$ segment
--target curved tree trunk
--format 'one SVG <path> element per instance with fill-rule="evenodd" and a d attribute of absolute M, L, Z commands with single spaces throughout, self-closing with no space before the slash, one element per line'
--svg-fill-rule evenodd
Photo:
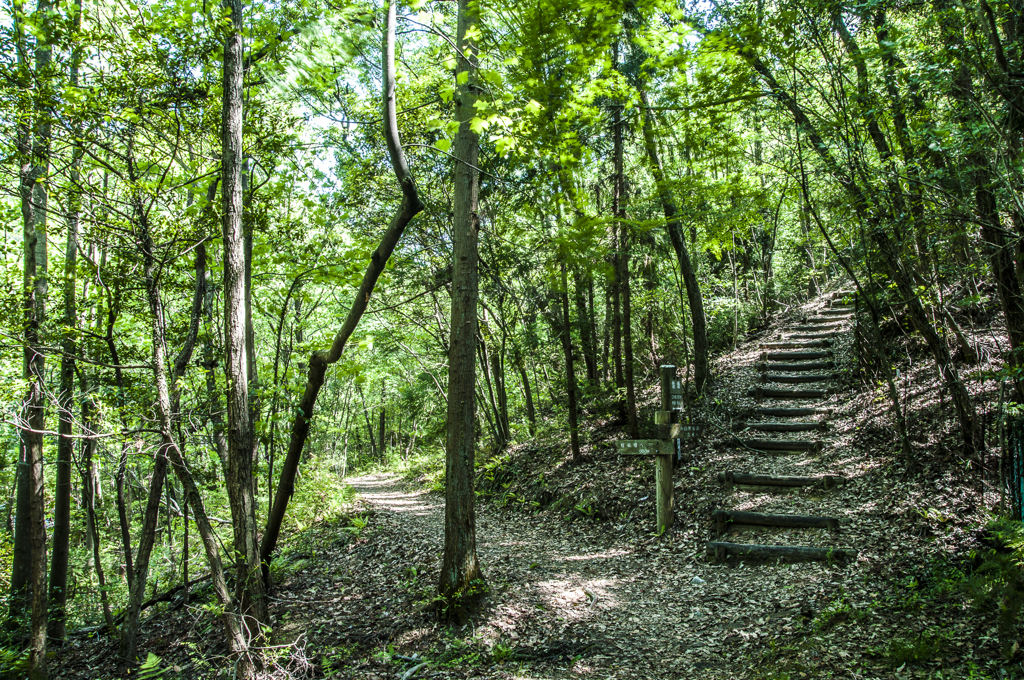
<path fill-rule="evenodd" d="M 377 281 L 409 222 L 424 208 L 401 146 L 398 130 L 395 97 L 394 35 L 395 11 L 393 3 L 389 11 L 389 23 L 384 42 L 384 99 L 383 114 L 385 139 L 396 178 L 403 193 L 403 199 L 380 243 L 372 256 L 345 322 L 335 336 L 331 348 L 325 352 L 316 352 L 310 357 L 306 384 L 292 424 L 288 449 L 260 548 L 260 556 L 264 581 L 269 581 L 269 560 L 275 549 L 289 500 L 294 490 L 294 482 L 304 444 L 308 435 L 314 407 L 328 367 L 339 360 L 346 344 L 366 309 Z"/>
<path fill-rule="evenodd" d="M 698 394 L 703 392 L 707 384 L 709 376 L 709 352 L 707 334 L 707 326 L 702 296 L 696 274 L 689 255 L 680 221 L 678 217 L 679 212 L 670 188 L 665 178 L 658 152 L 650 110 L 650 106 L 645 92 L 641 91 L 643 107 L 643 131 L 647 155 L 651 166 L 666 220 L 666 228 L 676 254 L 686 292 L 691 315 L 694 341 L 694 387 Z"/>

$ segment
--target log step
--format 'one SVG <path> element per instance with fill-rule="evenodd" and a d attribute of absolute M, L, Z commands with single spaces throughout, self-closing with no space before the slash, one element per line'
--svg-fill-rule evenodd
<path fill-rule="evenodd" d="M 806 341 L 788 341 L 763 343 L 759 346 L 763 349 L 782 349 L 805 348 L 827 348 L 831 347 L 833 343 L 828 340 Z"/>
<path fill-rule="evenodd" d="M 820 453 L 823 448 L 823 442 L 819 441 L 805 440 L 786 440 L 764 439 L 736 439 L 737 442 L 749 448 L 764 451 L 808 451 L 816 453 Z"/>
<path fill-rule="evenodd" d="M 850 308 L 831 308 L 819 311 L 819 314 L 843 318 L 853 318 L 854 313 L 854 309 Z"/>
<path fill-rule="evenodd" d="M 837 331 L 842 329 L 842 325 L 832 325 L 828 326 L 818 325 L 804 325 L 802 326 L 794 326 L 784 329 L 784 332 L 818 332 Z M 835 322 L 837 320 L 833 319 L 829 321 Z"/>
<path fill-rule="evenodd" d="M 847 479 L 843 476 L 827 475 L 819 477 L 807 476 L 780 476 L 740 473 L 726 471 L 717 474 L 717 481 L 728 489 L 737 484 L 748 486 L 758 486 L 789 487 L 794 488 L 822 484 L 825 489 L 830 489 L 846 483 Z"/>
<path fill-rule="evenodd" d="M 847 297 L 852 297 L 856 295 L 856 290 L 847 290 L 845 291 L 837 291 L 832 293 L 831 296 L 834 299 L 839 299 Z"/>
<path fill-rule="evenodd" d="M 835 362 L 828 361 L 822 362 L 794 363 L 774 363 L 760 362 L 755 365 L 756 369 L 761 372 L 771 371 L 790 372 L 794 372 L 835 369 Z"/>
<path fill-rule="evenodd" d="M 729 530 L 729 525 L 741 525 L 745 527 L 770 527 L 827 529 L 834 531 L 839 529 L 839 518 L 818 516 L 804 516 L 785 514 L 772 514 L 753 512 L 739 511 L 717 510 L 712 515 L 716 533 L 720 535 Z"/>
<path fill-rule="evenodd" d="M 823 318 L 819 317 L 807 317 L 803 319 L 803 323 L 815 326 L 820 326 L 830 324 L 836 324 L 845 320 L 845 318 L 827 317 Z"/>
<path fill-rule="evenodd" d="M 796 334 L 790 335 L 783 339 L 788 340 L 808 340 L 829 339 L 833 339 L 838 337 L 842 334 L 838 332 L 830 332 L 826 333 L 816 333 Z"/>
<path fill-rule="evenodd" d="M 768 398 L 777 399 L 816 399 L 825 398 L 828 394 L 828 390 L 805 389 L 801 390 L 790 390 L 759 387 L 753 387 L 748 390 L 748 396 L 758 399 Z"/>
<path fill-rule="evenodd" d="M 808 422 L 742 422 L 737 425 L 738 429 L 749 429 L 768 432 L 797 432 L 802 431 L 825 430 L 829 429 L 826 422 L 822 421 L 812 421 Z"/>
<path fill-rule="evenodd" d="M 824 382 L 835 379 L 838 375 L 833 373 L 827 374 L 805 375 L 784 375 L 767 373 L 762 375 L 763 379 L 769 382 L 785 383 L 792 384 L 798 384 Z"/>
<path fill-rule="evenodd" d="M 774 361 L 798 361 L 805 360 L 809 361 L 813 360 L 831 358 L 834 353 L 830 350 L 822 351 L 796 352 L 763 352 L 759 360 L 763 362 Z"/>
<path fill-rule="evenodd" d="M 783 558 L 808 561 L 839 561 L 856 559 L 857 551 L 851 549 L 807 547 L 803 546 L 782 546 L 751 544 L 741 544 L 726 542 L 709 542 L 707 546 L 707 555 L 723 561 L 727 555 L 760 559 L 774 559 Z"/>
<path fill-rule="evenodd" d="M 777 417 L 792 417 L 807 416 L 821 414 L 830 414 L 832 409 L 824 408 L 798 407 L 777 407 L 775 408 L 764 408 L 754 409 L 754 414 L 759 415 Z"/>
<path fill-rule="evenodd" d="M 852 311 L 856 310 L 856 305 L 852 302 L 843 302 L 836 300 L 832 300 L 829 305 L 829 308 L 834 309 L 846 309 Z"/>

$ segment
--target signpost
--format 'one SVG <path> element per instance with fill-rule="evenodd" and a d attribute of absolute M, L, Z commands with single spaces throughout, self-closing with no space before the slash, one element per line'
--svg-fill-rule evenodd
<path fill-rule="evenodd" d="M 661 409 L 655 413 L 655 423 L 658 429 L 658 439 L 646 440 L 621 440 L 615 442 L 620 455 L 656 456 L 656 483 L 657 529 L 660 534 L 673 524 L 673 457 L 677 455 L 680 439 L 693 439 L 704 429 L 699 425 L 678 423 L 683 405 L 683 389 L 682 382 L 676 375 L 676 367 L 671 365 L 661 365 L 659 369 L 661 384 Z"/>

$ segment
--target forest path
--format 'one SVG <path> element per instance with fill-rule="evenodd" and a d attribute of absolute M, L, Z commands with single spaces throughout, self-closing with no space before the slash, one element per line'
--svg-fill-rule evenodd
<path fill-rule="evenodd" d="M 896 630 L 921 630 L 938 624 L 923 614 L 898 612 L 889 620 L 871 613 L 884 574 L 893 574 L 897 556 L 913 560 L 921 539 L 896 527 L 905 523 L 903 484 L 879 473 L 881 461 L 870 456 L 854 438 L 864 414 L 880 408 L 869 391 L 859 395 L 833 394 L 814 404 L 831 408 L 828 446 L 822 454 L 784 456 L 730 447 L 735 436 L 728 422 L 698 444 L 688 462 L 675 471 L 676 525 L 662 536 L 652 535 L 653 464 L 616 457 L 610 439 L 593 448 L 595 461 L 576 467 L 556 456 L 549 461 L 561 492 L 607 486 L 631 501 L 630 512 L 586 519 L 580 507 L 530 511 L 528 491 L 513 484 L 505 495 L 476 503 L 477 553 L 489 589 L 482 610 L 461 630 L 441 625 L 426 608 L 437 589 L 444 541 L 444 500 L 441 494 L 426 492 L 395 475 L 379 474 L 350 478 L 368 522 L 355 541 L 324 536 L 331 544 L 311 567 L 279 585 L 276 611 L 291 613 L 336 672 L 329 677 L 397 680 L 420 662 L 415 678 L 528 678 L 673 679 L 694 677 L 729 680 L 754 673 L 769 659 L 782 660 L 811 677 L 845 673 L 851 659 L 869 657 Z M 841 541 L 858 549 L 858 558 L 846 563 L 707 560 L 706 551 L 711 510 L 726 506 L 732 509 L 827 515 L 843 518 Z M 850 480 L 839 489 L 776 495 L 723 490 L 716 477 L 723 468 L 774 474 L 842 474 Z M 754 365 L 760 353 L 756 343 L 747 343 L 729 355 L 716 387 L 721 415 L 746 412 L 758 407 L 747 393 L 761 379 Z M 755 543 L 826 546 L 836 543 L 833 531 L 772 528 L 754 533 Z M 814 309 L 808 306 L 781 319 L 765 339 Z M 836 354 L 849 356 L 846 342 Z"/>
<path fill-rule="evenodd" d="M 447 638 L 429 615 L 400 615 L 414 599 L 427 597 L 436 586 L 443 543 L 444 497 L 410 488 L 396 475 L 370 475 L 347 480 L 359 492 L 362 508 L 371 511 L 366 534 L 348 554 L 358 578 L 346 579 L 346 600 L 368 606 L 359 614 L 352 610 L 345 620 L 356 622 L 340 637 L 356 641 L 387 640 L 403 655 L 442 661 L 475 651 L 505 662 L 482 665 L 470 674 L 448 672 L 440 662 L 427 677 L 514 677 L 509 673 L 524 664 L 515 677 L 679 678 L 695 672 L 710 678 L 730 678 L 750 662 L 745 653 L 768 633 L 782 633 L 807 616 L 809 597 L 830 579 L 822 565 L 801 565 L 779 570 L 728 569 L 697 558 L 697 531 L 642 539 L 619 528 L 566 522 L 547 513 L 533 515 L 489 503 L 477 503 L 478 554 L 490 590 L 483 609 L 457 641 Z M 379 678 L 399 677 L 412 662 L 376 668 Z M 394 600 L 396 592 L 405 592 L 404 605 Z"/>

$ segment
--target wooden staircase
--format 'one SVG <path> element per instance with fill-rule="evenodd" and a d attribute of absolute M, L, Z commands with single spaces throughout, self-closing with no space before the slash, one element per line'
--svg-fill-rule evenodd
<path fill-rule="evenodd" d="M 833 295 L 828 307 L 802 317 L 799 323 L 784 329 L 778 340 L 760 344 L 761 353 L 756 364 L 758 380 L 746 393 L 757 402 L 772 400 L 772 406 L 759 406 L 750 412 L 750 417 L 735 426 L 736 436 L 729 444 L 754 456 L 753 469 L 719 471 L 716 480 L 729 493 L 739 490 L 751 493 L 755 499 L 813 488 L 825 493 L 845 484 L 848 479 L 839 475 L 779 475 L 757 470 L 758 461 L 766 461 L 765 456 L 801 455 L 800 468 L 813 468 L 818 457 L 828 446 L 828 416 L 832 410 L 813 403 L 837 393 L 838 379 L 836 353 L 844 350 L 851 335 L 855 311 L 853 291 L 841 291 Z M 776 529 L 826 531 L 835 543 L 841 527 L 840 518 L 775 512 L 757 512 L 720 507 L 711 513 L 713 539 L 707 543 L 707 554 L 711 559 L 722 560 L 731 555 L 746 559 L 845 560 L 856 558 L 856 550 L 840 546 L 822 547 L 742 543 L 729 540 L 729 534 Z"/>

